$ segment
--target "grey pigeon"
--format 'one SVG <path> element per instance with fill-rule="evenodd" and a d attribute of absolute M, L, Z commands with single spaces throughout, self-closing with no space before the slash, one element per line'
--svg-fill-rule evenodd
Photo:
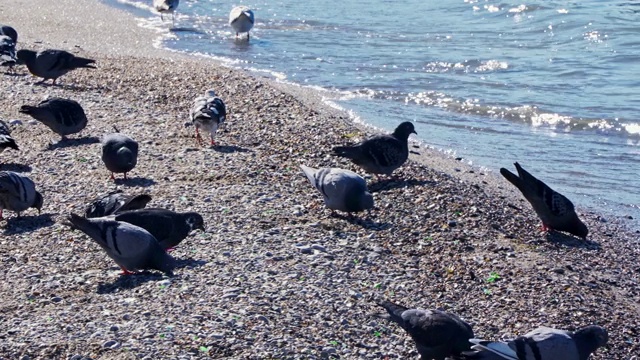
<path fill-rule="evenodd" d="M 474 337 L 471 326 L 462 320 L 458 316 L 443 311 L 435 310 L 411 309 L 405 307 L 388 301 L 379 302 L 379 305 L 385 308 L 390 316 L 390 320 L 396 323 L 406 331 L 412 338 L 416 344 L 417 348 L 422 360 L 445 360 L 445 358 L 459 355 L 464 351 L 470 350 L 471 345 L 468 340 Z"/>
<path fill-rule="evenodd" d="M 364 141 L 359 144 L 351 146 L 341 146 L 333 148 L 333 155 L 349 158 L 355 164 L 372 174 L 384 174 L 389 175 L 395 170 L 404 164 L 408 158 L 409 153 L 408 146 L 408 138 L 411 133 L 417 134 L 412 122 L 402 122 L 395 130 L 392 134 L 375 136 Z"/>
<path fill-rule="evenodd" d="M 134 210 L 145 208 L 148 203 L 152 200 L 151 196 L 146 194 L 134 195 L 128 195 L 123 193 L 122 190 L 116 190 L 95 199 L 85 208 L 85 217 L 88 218 L 102 217 L 118 213 L 123 211 Z"/>
<path fill-rule="evenodd" d="M 515 360 L 587 360 L 591 354 L 608 342 L 608 334 L 604 328 L 592 325 L 580 329 L 574 333 L 567 331 L 544 327 L 540 327 L 524 335 L 507 342 L 491 342 L 475 339 L 471 339 L 473 351 L 463 353 L 462 359 L 477 360 L 502 360 L 506 359 Z"/>
<path fill-rule="evenodd" d="M 111 179 L 115 180 L 114 173 L 124 173 L 124 179 L 127 179 L 127 172 L 131 171 L 137 164 L 138 148 L 138 143 L 130 137 L 117 132 L 106 135 L 102 140 L 102 159 L 106 167 L 111 173 Z"/>
<path fill-rule="evenodd" d="M 559 231 L 565 231 L 585 239 L 588 234 L 588 230 L 586 226 L 578 217 L 575 211 L 573 203 L 563 195 L 555 191 L 526 171 L 516 162 L 514 164 L 519 175 L 512 174 L 508 169 L 500 168 L 500 173 L 510 182 L 519 189 L 542 221 L 544 230 L 551 229 Z"/>
<path fill-rule="evenodd" d="M 11 136 L 10 128 L 4 121 L 0 120 L 0 153 L 2 153 L 5 149 L 9 148 L 19 150 L 19 149 L 15 141 Z"/>
<path fill-rule="evenodd" d="M 189 233 L 195 229 L 205 230 L 203 217 L 195 212 L 178 213 L 170 210 L 153 208 L 143 209 L 120 212 L 114 217 L 116 221 L 123 221 L 143 228 L 153 235 L 159 243 L 163 249 L 171 249 L 177 245 L 189 235 Z"/>
<path fill-rule="evenodd" d="M 16 43 L 8 36 L 4 35 L 0 35 L 0 66 L 7 66 L 11 69 L 17 62 L 16 47 Z"/>
<path fill-rule="evenodd" d="M 25 105 L 21 107 L 20 112 L 28 115 L 47 126 L 53 131 L 62 137 L 62 140 L 66 140 L 66 136 L 72 134 L 82 131 L 86 126 L 88 121 L 84 111 L 78 102 L 68 99 L 54 97 L 43 101 L 35 106 Z"/>
<path fill-rule="evenodd" d="M 13 42 L 15 44 L 17 44 L 18 40 L 18 34 L 16 30 L 12 27 L 7 25 L 4 25 L 0 24 L 0 35 L 8 36 Z"/>
<path fill-rule="evenodd" d="M 0 171 L 0 219 L 2 219 L 2 210 L 5 209 L 15 211 L 19 217 L 21 212 L 29 208 L 36 208 L 40 214 L 43 203 L 43 196 L 35 189 L 35 185 L 31 179 L 23 175 L 9 171 Z"/>
<path fill-rule="evenodd" d="M 44 79 L 38 83 L 42 83 L 51 78 L 54 85 L 58 78 L 73 70 L 80 68 L 95 68 L 93 64 L 96 60 L 76 56 L 68 52 L 61 50 L 54 50 L 50 49 L 37 52 L 24 49 L 17 51 L 17 57 L 20 64 L 25 64 L 31 74 Z"/>
<path fill-rule="evenodd" d="M 374 202 L 372 195 L 367 190 L 366 181 L 356 173 L 348 170 L 337 168 L 325 168 L 317 169 L 300 164 L 300 167 L 312 185 L 323 195 L 325 204 L 330 210 L 337 210 L 350 213 L 363 211 L 373 208 Z"/>
<path fill-rule="evenodd" d="M 132 271 L 139 270 L 155 269 L 171 275 L 175 265 L 175 260 L 162 249 L 153 235 L 141 228 L 125 222 L 120 222 L 104 217 L 88 219 L 71 213 L 68 219 L 72 226 L 84 232 L 102 247 L 106 252 L 121 268 L 124 274 L 128 274 Z"/>
<path fill-rule="evenodd" d="M 168 13 L 172 13 L 172 24 L 175 25 L 175 17 L 174 13 L 177 8 L 179 4 L 179 0 L 154 0 L 153 3 L 155 10 L 159 12 L 161 16 L 161 20 L 164 21 L 163 14 Z"/>
<path fill-rule="evenodd" d="M 249 7 L 245 6 L 237 6 L 232 9 L 229 16 L 229 23 L 230 25 L 236 33 L 236 39 L 240 33 L 247 33 L 247 39 L 249 39 L 249 31 L 253 28 L 255 20 L 253 11 Z"/>
<path fill-rule="evenodd" d="M 210 89 L 205 92 L 204 96 L 200 96 L 195 99 L 190 112 L 190 117 L 193 125 L 195 125 L 196 133 L 196 138 L 199 144 L 202 144 L 202 137 L 199 130 L 207 131 L 210 135 L 211 145 L 215 145 L 214 137 L 220 125 L 222 125 L 226 119 L 226 107 L 223 101 L 217 97 L 214 90 Z"/>

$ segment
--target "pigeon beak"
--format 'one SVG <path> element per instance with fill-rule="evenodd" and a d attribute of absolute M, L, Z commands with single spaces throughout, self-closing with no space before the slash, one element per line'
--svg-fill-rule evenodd
<path fill-rule="evenodd" d="M 206 231 L 204 224 L 199 225 L 201 226 L 196 227 L 196 229 L 199 229 L 203 231 L 203 232 L 207 232 Z"/>
<path fill-rule="evenodd" d="M 418 135 L 416 131 L 415 130 L 411 132 L 414 133 L 412 134 Z"/>

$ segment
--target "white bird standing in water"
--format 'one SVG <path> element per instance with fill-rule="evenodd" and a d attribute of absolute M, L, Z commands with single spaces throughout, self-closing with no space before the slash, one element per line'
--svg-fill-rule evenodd
<path fill-rule="evenodd" d="M 240 33 L 247 33 L 247 41 L 249 38 L 249 32 L 254 25 L 254 16 L 253 12 L 249 7 L 245 6 L 237 6 L 232 9 L 230 13 L 229 19 L 229 23 L 236 33 L 236 39 Z"/>
<path fill-rule="evenodd" d="M 179 0 L 154 0 L 153 3 L 155 10 L 159 12 L 161 16 L 161 20 L 164 21 L 163 16 L 164 13 L 172 13 L 172 26 L 175 26 L 175 15 L 174 13 L 177 8 L 179 4 Z"/>

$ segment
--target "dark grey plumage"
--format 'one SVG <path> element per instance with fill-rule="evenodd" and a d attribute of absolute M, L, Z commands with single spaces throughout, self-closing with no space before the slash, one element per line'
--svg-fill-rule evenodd
<path fill-rule="evenodd" d="M 2 153 L 5 149 L 9 148 L 19 150 L 19 149 L 15 141 L 11 136 L 10 127 L 4 121 L 0 120 L 0 153 Z"/>
<path fill-rule="evenodd" d="M 102 247 L 106 252 L 122 269 L 124 274 L 131 271 L 152 269 L 159 270 L 171 275 L 175 265 L 175 260 L 162 249 L 156 239 L 148 232 L 141 228 L 125 222 L 119 222 L 109 218 L 101 217 L 88 219 L 71 213 L 68 219 L 72 226 L 84 232 Z"/>
<path fill-rule="evenodd" d="M 4 25 L 0 24 L 0 35 L 8 36 L 13 42 L 15 44 L 17 44 L 18 40 L 18 34 L 16 30 L 12 27 L 7 25 Z"/>
<path fill-rule="evenodd" d="M 359 166 L 369 173 L 390 175 L 395 170 L 404 164 L 408 158 L 409 153 L 408 146 L 408 138 L 412 132 L 416 134 L 413 123 L 409 122 L 402 122 L 395 130 L 392 134 L 375 136 L 356 145 L 333 147 L 333 155 L 349 158 L 355 164 Z"/>
<path fill-rule="evenodd" d="M 115 180 L 114 173 L 124 173 L 124 178 L 127 179 L 127 172 L 131 171 L 137 164 L 138 148 L 138 143 L 131 138 L 123 134 L 117 132 L 106 135 L 102 140 L 102 160 L 109 171 L 111 171 L 111 178 Z"/>
<path fill-rule="evenodd" d="M 164 209 L 151 208 L 121 212 L 114 216 L 116 221 L 123 221 L 143 228 L 152 234 L 164 249 L 169 249 L 174 247 L 182 241 L 195 229 L 205 230 L 204 223 L 202 216 L 194 212 L 179 213 Z"/>
<path fill-rule="evenodd" d="M 336 168 L 325 168 L 317 169 L 302 165 L 300 165 L 301 169 L 308 179 L 311 184 L 323 195 L 325 204 L 329 209 L 342 211 L 350 213 L 363 211 L 373 208 L 374 202 L 372 195 L 368 191 L 366 181 L 356 173 L 348 170 Z"/>
<path fill-rule="evenodd" d="M 35 106 L 25 105 L 21 107 L 20 112 L 28 115 L 47 126 L 53 131 L 62 137 L 62 140 L 65 140 L 67 135 L 77 133 L 83 130 L 86 126 L 88 121 L 82 106 L 77 102 L 73 100 L 54 97 L 43 101 Z"/>
<path fill-rule="evenodd" d="M 51 78 L 54 85 L 58 78 L 73 70 L 80 68 L 95 68 L 93 64 L 96 60 L 76 56 L 66 51 L 49 49 L 37 52 L 24 49 L 17 51 L 17 57 L 20 63 L 26 65 L 30 73 L 43 79 L 40 83 L 44 82 Z"/>
<path fill-rule="evenodd" d="M 518 176 L 503 168 L 500 169 L 500 173 L 510 182 L 519 189 L 542 221 L 544 230 L 548 228 L 555 230 L 568 232 L 577 236 L 584 238 L 588 235 L 588 230 L 586 226 L 579 218 L 575 211 L 573 203 L 563 195 L 553 190 L 547 185 L 526 171 L 516 162 L 514 164 L 518 172 Z"/>
<path fill-rule="evenodd" d="M 152 200 L 151 196 L 146 194 L 134 195 L 128 195 L 123 193 L 122 190 L 116 190 L 93 200 L 85 209 L 85 217 L 90 218 L 101 217 L 116 214 L 123 211 L 142 209 Z"/>
<path fill-rule="evenodd" d="M 35 185 L 31 179 L 21 174 L 9 171 L 0 171 L 0 219 L 2 219 L 2 210 L 5 209 L 15 211 L 19 217 L 21 212 L 29 208 L 36 208 L 40 213 L 43 203 L 43 196 L 35 189 Z"/>
<path fill-rule="evenodd" d="M 190 116 L 192 123 L 195 127 L 196 131 L 196 138 L 199 144 L 202 144 L 202 137 L 199 130 L 207 131 L 210 135 L 210 144 L 215 146 L 214 138 L 219 127 L 221 125 L 225 122 L 227 113 L 225 103 L 218 97 L 217 97 L 213 89 L 206 90 L 203 96 L 200 96 L 195 99 L 190 110 Z"/>
<path fill-rule="evenodd" d="M 16 44 L 9 36 L 3 35 L 0 34 L 0 66 L 7 66 L 11 69 L 17 63 Z"/>
<path fill-rule="evenodd" d="M 422 360 L 444 360 L 448 357 L 460 355 L 464 351 L 470 350 L 471 345 L 468 340 L 474 337 L 471 326 L 462 320 L 457 316 L 443 311 L 435 310 L 410 309 L 400 305 L 387 301 L 383 301 L 378 304 L 385 308 L 390 316 L 390 320 L 401 326 L 412 338 L 416 344 L 417 348 Z"/>
<path fill-rule="evenodd" d="M 574 333 L 565 330 L 561 330 L 545 327 L 540 327 L 524 335 L 507 342 L 492 342 L 475 339 L 471 339 L 471 343 L 476 344 L 471 348 L 475 351 L 464 352 L 461 358 L 472 360 L 501 360 L 505 359 L 518 360 L 587 360 L 591 354 L 608 342 L 608 333 L 604 328 L 592 325 L 580 329 Z"/>

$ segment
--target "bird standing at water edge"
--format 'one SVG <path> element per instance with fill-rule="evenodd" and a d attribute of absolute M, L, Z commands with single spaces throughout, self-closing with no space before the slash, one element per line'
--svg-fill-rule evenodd
<path fill-rule="evenodd" d="M 51 78 L 54 86 L 58 78 L 73 70 L 80 68 L 88 68 L 95 69 L 95 60 L 76 56 L 68 52 L 61 50 L 45 50 L 38 52 L 22 49 L 17 52 L 18 63 L 26 65 L 30 73 L 38 77 L 44 78 L 38 84 L 42 83 Z"/>
<path fill-rule="evenodd" d="M 229 23 L 236 33 L 236 37 L 237 39 L 240 33 L 247 33 L 247 40 L 249 40 L 249 32 L 254 25 L 254 13 L 249 7 L 245 6 L 237 6 L 232 9 L 230 13 L 229 19 Z"/>
<path fill-rule="evenodd" d="M 500 173 L 510 182 L 519 189 L 526 199 L 532 206 L 534 210 L 542 221 L 544 231 L 550 230 L 565 231 L 585 239 L 588 234 L 588 230 L 586 226 L 579 218 L 575 211 L 574 204 L 566 197 L 550 188 L 550 187 L 526 171 L 516 162 L 514 164 L 519 175 L 512 174 L 508 169 L 500 168 Z"/>
<path fill-rule="evenodd" d="M 155 10 L 159 12 L 161 16 L 161 20 L 164 21 L 163 16 L 164 13 L 171 13 L 172 17 L 172 26 L 175 26 L 175 11 L 179 4 L 179 0 L 154 0 L 153 4 L 155 9 Z"/>

